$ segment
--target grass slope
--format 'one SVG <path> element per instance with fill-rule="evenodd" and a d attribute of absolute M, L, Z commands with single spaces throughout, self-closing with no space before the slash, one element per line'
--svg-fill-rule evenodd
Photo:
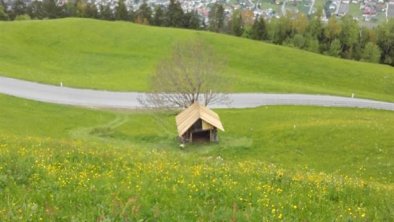
<path fill-rule="evenodd" d="M 120 112 L 89 110 L 41 103 L 0 95 L 0 221 L 137 221 L 141 220 L 156 221 L 284 221 L 389 221 L 393 216 L 394 180 L 392 164 L 394 153 L 392 136 L 394 132 L 394 112 L 331 108 L 298 107 L 263 107 L 255 109 L 233 110 L 219 110 L 226 132 L 220 134 L 221 141 L 218 145 L 187 146 L 185 150 L 180 150 L 175 139 L 174 115 L 168 113 Z"/>
<path fill-rule="evenodd" d="M 306 167 L 319 171 L 363 178 L 363 179 L 385 183 L 394 183 L 394 170 L 392 164 L 394 153 L 392 135 L 394 135 L 394 112 L 358 109 L 280 106 L 251 109 L 233 110 L 218 110 L 225 128 L 227 132 L 220 134 L 221 142 L 216 145 L 190 146 L 184 151 L 203 156 L 220 156 L 226 160 L 235 161 L 245 160 L 262 161 L 274 164 L 291 169 L 302 169 Z M 0 133 L 7 135 L 45 137 L 69 139 L 73 138 L 99 142 L 112 143 L 118 146 L 125 146 L 134 145 L 138 147 L 152 148 L 179 152 L 178 142 L 175 138 L 176 134 L 174 115 L 165 113 L 155 114 L 143 112 L 118 112 L 87 110 L 64 106 L 52 105 L 18 99 L 6 96 L 0 96 L 1 111 L 0 122 Z"/>
<path fill-rule="evenodd" d="M 260 161 L 224 161 L 219 158 L 205 158 L 160 150 L 124 149 L 103 144 L 97 145 L 66 141 L 61 142 L 48 139 L 11 137 L 0 136 L 0 220 L 5 221 L 289 221 L 388 221 L 392 219 L 394 191 L 392 186 L 371 183 L 352 178 L 320 173 L 308 170 L 289 171 Z"/>
<path fill-rule="evenodd" d="M 57 138 L 67 138 L 71 133 L 73 129 L 78 128 L 88 127 L 93 125 L 97 125 L 103 122 L 110 122 L 114 117 L 114 115 L 109 113 L 89 110 L 78 108 L 63 106 L 50 105 L 43 103 L 32 102 L 27 100 L 22 100 L 0 94 L 0 134 L 11 134 L 21 136 L 46 137 Z"/>
<path fill-rule="evenodd" d="M 154 71 L 156 65 L 160 59 L 169 55 L 172 45 L 176 42 L 196 38 L 201 39 L 212 46 L 220 57 L 224 57 L 228 62 L 228 68 L 223 77 L 236 84 L 232 86 L 234 91 L 245 92 L 293 92 L 335 94 L 348 96 L 354 93 L 359 97 L 371 98 L 390 101 L 394 101 L 394 68 L 387 66 L 343 60 L 298 50 L 230 36 L 206 32 L 144 26 L 122 22 L 112 22 L 73 18 L 56 20 L 13 22 L 0 22 L 0 75 L 8 76 L 55 84 L 62 82 L 67 86 L 107 89 L 112 90 L 132 90 L 143 91 L 148 90 L 149 82 L 149 77 Z"/>

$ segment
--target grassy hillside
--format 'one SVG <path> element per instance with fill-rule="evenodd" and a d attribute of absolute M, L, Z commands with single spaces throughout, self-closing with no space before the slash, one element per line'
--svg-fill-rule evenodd
<path fill-rule="evenodd" d="M 392 164 L 394 153 L 394 142 L 392 138 L 394 134 L 394 113 L 387 111 L 378 111 L 363 109 L 353 109 L 283 106 L 285 107 L 264 107 L 253 109 L 231 110 L 218 110 L 224 125 L 226 132 L 220 134 L 221 141 L 218 145 L 188 146 L 185 152 L 202 156 L 220 156 L 226 160 L 235 161 L 245 160 L 262 161 L 275 164 L 286 168 L 293 169 L 309 168 L 327 173 L 334 173 L 358 177 L 368 180 L 390 183 L 394 182 L 393 168 Z M 0 122 L 0 133 L 6 135 L 45 137 L 64 139 L 79 139 L 98 142 L 112 143 L 117 146 L 132 146 L 163 150 L 180 152 L 177 141 L 174 115 L 166 113 L 155 114 L 138 111 L 130 112 L 117 112 L 90 110 L 27 101 L 6 96 L 0 96 L 1 111 Z"/>
<path fill-rule="evenodd" d="M 48 139 L 13 137 L 0 135 L 0 220 L 5 221 L 163 221 L 315 221 L 389 221 L 392 216 L 394 192 L 392 186 L 364 181 L 359 179 L 314 172 L 313 170 L 303 169 L 291 171 L 258 161 L 228 161 L 216 157 L 206 158 L 190 155 L 182 155 L 163 150 L 122 149 L 108 145 L 65 141 L 61 142 Z"/>
<path fill-rule="evenodd" d="M 121 112 L 90 110 L 41 103 L 0 95 L 0 221 L 67 221 L 71 220 L 90 221 L 121 220 L 186 221 L 216 221 L 220 220 L 255 221 L 301 221 L 386 221 L 393 217 L 394 180 L 392 164 L 394 153 L 392 136 L 394 132 L 394 112 L 333 108 L 295 107 L 263 107 L 255 109 L 233 110 L 219 110 L 226 132 L 220 134 L 221 141 L 218 145 L 187 146 L 184 150 L 180 150 L 174 137 L 176 133 L 174 115 L 169 113 Z"/>
<path fill-rule="evenodd" d="M 112 22 L 83 19 L 62 19 L 58 20 L 13 22 L 0 22 L 0 75 L 8 76 L 55 84 L 62 82 L 67 86 L 107 89 L 114 90 L 132 90 L 143 91 L 148 90 L 149 82 L 149 77 L 154 71 L 156 65 L 161 58 L 168 56 L 172 45 L 176 42 L 196 38 L 202 39 L 214 48 L 219 56 L 227 59 L 228 67 L 223 77 L 234 83 L 232 90 L 246 92 L 287 92 L 324 93 L 350 96 L 353 92 L 359 97 L 364 97 L 390 101 L 394 101 L 394 71 L 393 67 L 337 59 L 294 49 L 213 33 L 144 26 L 122 22 Z"/>
<path fill-rule="evenodd" d="M 116 116 L 110 113 L 89 110 L 78 108 L 51 105 L 25 100 L 16 99 L 12 97 L 5 96 L 0 94 L 0 134 L 10 134 L 24 136 L 60 138 L 68 137 L 73 129 L 78 128 L 89 127 L 93 125 L 98 125 L 103 122 L 109 122 Z"/>

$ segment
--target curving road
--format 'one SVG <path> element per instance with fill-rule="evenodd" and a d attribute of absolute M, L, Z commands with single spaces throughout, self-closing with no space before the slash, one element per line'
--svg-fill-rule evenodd
<path fill-rule="evenodd" d="M 141 108 L 137 98 L 143 96 L 143 93 L 127 92 L 116 92 L 97 90 L 83 89 L 79 89 L 49 85 L 20 80 L 4 77 L 0 77 L 0 93 L 23 98 L 39 101 L 52 103 L 90 107 L 125 109 L 130 109 Z M 228 105 L 212 105 L 213 108 L 250 108 L 265 105 L 304 105 L 323 106 L 368 108 L 373 109 L 390 110 L 394 111 L 394 103 L 385 102 L 363 99 L 334 96 L 320 95 L 294 94 L 278 94 L 256 93 L 236 93 L 228 95 L 232 102 Z"/>

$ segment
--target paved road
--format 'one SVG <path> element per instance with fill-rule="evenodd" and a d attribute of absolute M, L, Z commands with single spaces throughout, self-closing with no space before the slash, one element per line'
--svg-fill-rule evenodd
<path fill-rule="evenodd" d="M 127 92 L 115 92 L 83 89 L 79 89 L 42 84 L 26 81 L 3 77 L 0 77 L 0 93 L 33 100 L 61 104 L 73 105 L 87 107 L 114 108 L 130 109 L 142 107 L 136 98 L 143 96 L 143 93 Z M 370 108 L 375 109 L 390 110 L 394 111 L 394 103 L 383 102 L 371 100 L 344 97 L 321 95 L 291 94 L 277 94 L 255 93 L 239 93 L 235 94 L 230 94 L 231 104 L 227 106 L 221 105 L 213 105 L 212 108 L 242 108 L 255 107 L 265 105 L 304 105 L 325 106 Z"/>

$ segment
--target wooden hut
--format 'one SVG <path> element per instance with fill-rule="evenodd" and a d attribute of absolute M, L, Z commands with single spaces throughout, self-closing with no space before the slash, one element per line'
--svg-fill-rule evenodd
<path fill-rule="evenodd" d="M 195 102 L 176 116 L 176 120 L 178 135 L 182 143 L 189 142 L 218 142 L 217 128 L 224 131 L 222 124 L 218 115 L 213 111 L 197 102 Z"/>

